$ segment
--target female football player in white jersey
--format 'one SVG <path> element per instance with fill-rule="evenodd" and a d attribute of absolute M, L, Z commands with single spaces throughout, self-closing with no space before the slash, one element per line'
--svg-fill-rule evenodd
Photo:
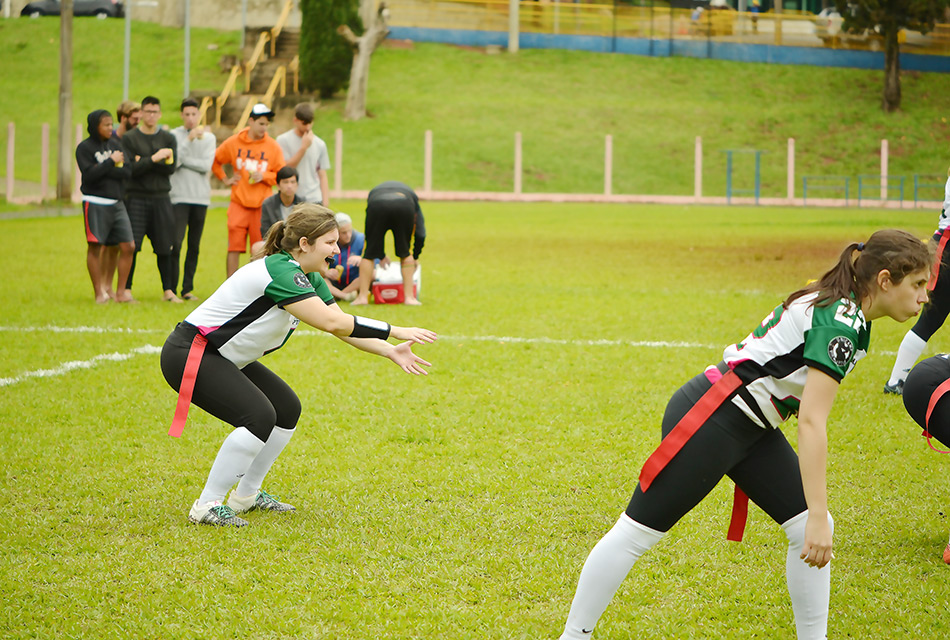
<path fill-rule="evenodd" d="M 950 311 L 950 252 L 944 251 L 950 238 L 950 176 L 945 186 L 945 197 L 937 228 L 932 237 L 932 241 L 936 247 L 936 257 L 928 288 L 931 292 L 930 303 L 924 309 L 915 325 L 907 332 L 900 345 L 890 377 L 884 387 L 884 392 L 890 394 L 901 394 L 906 377 L 911 368 L 923 352 L 927 343 L 933 335 L 944 323 Z"/>
<path fill-rule="evenodd" d="M 852 243 L 842 252 L 837 265 L 814 283 L 792 294 L 772 311 L 748 337 L 724 350 L 723 361 L 689 381 L 672 396 L 662 421 L 663 441 L 641 469 L 637 489 L 618 522 L 592 550 L 582 570 L 562 640 L 586 639 L 637 559 L 657 542 L 727 474 L 737 485 L 729 539 L 740 540 L 750 498 L 783 528 L 789 541 L 785 568 L 799 640 L 826 637 L 832 552 L 832 523 L 826 499 L 826 423 L 840 382 L 868 349 L 871 320 L 886 316 L 902 322 L 917 314 L 927 298 L 926 286 L 932 257 L 926 245 L 911 234 L 891 229 L 874 233 L 866 243 Z M 791 414 L 798 414 L 799 458 L 778 428 Z"/>
<path fill-rule="evenodd" d="M 384 322 L 345 314 L 336 304 L 324 280 L 331 260 L 339 254 L 337 221 L 333 212 L 316 204 L 300 204 L 285 220 L 275 223 L 267 233 L 261 258 L 238 270 L 171 332 L 162 350 L 161 367 L 166 380 L 180 395 L 170 434 L 180 436 L 191 402 L 234 427 L 220 448 L 202 492 L 188 513 L 191 522 L 228 526 L 244 526 L 248 522 L 236 514 L 256 509 L 279 512 L 295 510 L 261 489 L 263 479 L 292 436 L 302 408 L 294 390 L 257 360 L 284 345 L 300 321 L 333 335 L 363 351 L 387 357 L 409 374 L 425 374 L 429 364 L 411 351 L 412 343 L 432 343 L 437 335 L 426 329 L 391 326 Z M 406 341 L 396 346 L 386 341 L 390 337 Z M 237 485 L 225 504 L 225 495 L 237 481 Z"/>

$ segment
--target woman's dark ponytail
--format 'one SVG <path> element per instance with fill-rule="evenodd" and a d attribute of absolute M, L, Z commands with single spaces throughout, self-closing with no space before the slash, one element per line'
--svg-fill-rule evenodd
<path fill-rule="evenodd" d="M 897 229 L 886 229 L 873 233 L 866 243 L 855 242 L 848 245 L 840 255 L 838 263 L 818 280 L 791 294 L 782 305 L 787 308 L 794 300 L 812 293 L 818 293 L 813 305 L 826 306 L 842 298 L 846 299 L 852 296 L 859 301 L 868 295 L 877 276 L 883 270 L 887 270 L 891 281 L 898 285 L 907 274 L 930 269 L 933 258 L 932 252 L 925 243 L 912 234 Z"/>
<path fill-rule="evenodd" d="M 277 253 L 281 251 L 281 243 L 284 236 L 285 224 L 285 220 L 280 220 L 272 225 L 265 236 L 263 245 L 259 251 L 252 257 L 256 259 Z"/>

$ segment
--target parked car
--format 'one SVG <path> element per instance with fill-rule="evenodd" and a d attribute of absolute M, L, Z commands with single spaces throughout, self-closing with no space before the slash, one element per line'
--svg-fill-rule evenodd
<path fill-rule="evenodd" d="M 74 0 L 73 11 L 75 16 L 94 16 L 100 19 L 111 17 L 124 17 L 124 7 L 122 2 L 118 0 Z M 60 0 L 35 0 L 26 5 L 20 12 L 21 16 L 35 18 L 50 15 L 61 15 Z"/>

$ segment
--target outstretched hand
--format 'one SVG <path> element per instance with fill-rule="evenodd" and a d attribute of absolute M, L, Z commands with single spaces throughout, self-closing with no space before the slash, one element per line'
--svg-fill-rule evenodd
<path fill-rule="evenodd" d="M 388 356 L 392 361 L 406 372 L 415 375 L 428 375 L 428 371 L 421 367 L 426 366 L 431 366 L 431 364 L 414 354 L 411 348 L 414 342 L 408 341 L 398 345 L 391 350 Z"/>
<path fill-rule="evenodd" d="M 438 336 L 435 332 L 427 329 L 412 327 L 404 327 L 392 326 L 390 335 L 397 339 L 418 343 L 430 343 L 435 342 Z"/>

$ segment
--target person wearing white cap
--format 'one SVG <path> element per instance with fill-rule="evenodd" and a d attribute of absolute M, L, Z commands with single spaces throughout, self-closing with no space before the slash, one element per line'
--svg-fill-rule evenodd
<path fill-rule="evenodd" d="M 240 260 L 240 255 L 247 252 L 249 240 L 251 245 L 262 240 L 260 229 L 262 202 L 272 194 L 272 188 L 276 183 L 276 174 L 285 164 L 281 148 L 273 138 L 268 135 L 268 128 L 275 114 L 267 104 L 258 103 L 251 110 L 246 128 L 228 138 L 217 148 L 212 169 L 215 175 L 231 188 L 231 200 L 228 210 L 228 250 L 226 268 L 228 278 L 237 270 Z M 229 177 L 224 170 L 226 164 L 233 169 Z"/>

